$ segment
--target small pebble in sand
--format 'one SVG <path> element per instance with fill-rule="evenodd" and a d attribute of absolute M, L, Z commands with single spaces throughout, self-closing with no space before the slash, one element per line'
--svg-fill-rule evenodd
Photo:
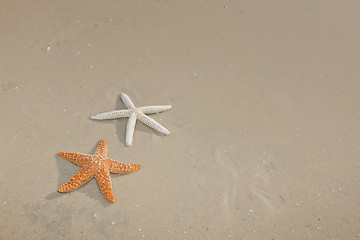
<path fill-rule="evenodd" d="M 49 46 L 48 45 L 45 49 L 47 52 L 51 50 L 51 47 Z"/>

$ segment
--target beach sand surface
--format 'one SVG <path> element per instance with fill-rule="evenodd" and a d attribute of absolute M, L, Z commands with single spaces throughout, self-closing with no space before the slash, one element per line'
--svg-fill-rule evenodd
<path fill-rule="evenodd" d="M 85 1 L 3 0 L 0 9 L 0 153 L 0 239 L 290 239 L 360 239 L 360 66 L 360 1 L 348 0 L 289 1 L 273 0 L 211 0 Z M 121 162 L 142 164 L 142 170 L 129 174 L 111 174 L 116 203 L 107 203 L 94 179 L 71 193 L 58 193 L 57 188 L 71 179 L 81 168 L 58 156 L 59 151 L 93 154 L 100 139 L 105 139 L 109 145 L 108 157 Z M 137 121 L 132 147 L 125 145 L 126 119 L 94 121 L 89 116 L 126 108 L 120 98 L 120 93 L 126 93 L 138 107 L 152 105 L 173 105 L 171 110 L 150 116 L 172 132 L 167 137 Z"/>

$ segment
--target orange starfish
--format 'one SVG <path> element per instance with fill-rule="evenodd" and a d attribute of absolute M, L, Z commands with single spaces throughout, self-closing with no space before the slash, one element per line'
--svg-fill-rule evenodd
<path fill-rule="evenodd" d="M 80 166 L 83 166 L 81 170 L 67 183 L 59 187 L 58 190 L 60 192 L 68 192 L 76 189 L 84 184 L 90 180 L 94 177 L 97 181 L 102 193 L 109 202 L 115 202 L 115 198 L 113 194 L 111 182 L 110 173 L 128 173 L 136 171 L 141 168 L 141 164 L 131 164 L 121 163 L 107 158 L 107 145 L 105 140 L 101 140 L 98 145 L 98 146 L 94 155 L 77 153 L 71 152 L 59 152 L 58 155 Z"/>

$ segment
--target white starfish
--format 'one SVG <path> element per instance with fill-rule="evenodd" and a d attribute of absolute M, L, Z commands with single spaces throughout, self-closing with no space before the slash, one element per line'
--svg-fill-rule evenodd
<path fill-rule="evenodd" d="M 136 122 L 137 119 L 143 123 L 157 131 L 166 135 L 171 133 L 163 126 L 151 118 L 144 114 L 150 114 L 159 113 L 171 109 L 171 105 L 151 106 L 142 107 L 136 108 L 134 104 L 126 94 L 122 93 L 120 97 L 125 105 L 129 109 L 122 110 L 118 110 L 109 112 L 101 113 L 91 117 L 91 119 L 96 120 L 100 120 L 115 119 L 127 117 L 129 118 L 127 123 L 126 132 L 126 143 L 129 147 L 132 143 Z"/>

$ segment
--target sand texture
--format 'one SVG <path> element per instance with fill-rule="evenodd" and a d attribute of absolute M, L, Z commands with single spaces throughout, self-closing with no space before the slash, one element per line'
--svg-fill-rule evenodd
<path fill-rule="evenodd" d="M 360 0 L 310 0 L 298 1 L 266 0 L 145 0 L 34 1 L 2 0 L 0 11 L 0 239 L 215 239 L 360 239 Z M 78 152 L 93 155 L 100 139 L 105 139 L 109 145 L 108 158 L 126 163 L 141 163 L 140 171 L 128 174 L 111 174 L 116 203 L 107 203 L 94 179 L 71 193 L 58 193 L 57 189 L 79 171 L 80 167 L 58 156 L 58 152 Z M 172 110 L 149 116 L 172 132 L 166 136 L 137 121 L 132 147 L 125 146 L 126 119 L 98 121 L 89 119 L 92 115 L 126 108 L 119 97 L 124 91 L 137 106 L 172 105 Z"/>

